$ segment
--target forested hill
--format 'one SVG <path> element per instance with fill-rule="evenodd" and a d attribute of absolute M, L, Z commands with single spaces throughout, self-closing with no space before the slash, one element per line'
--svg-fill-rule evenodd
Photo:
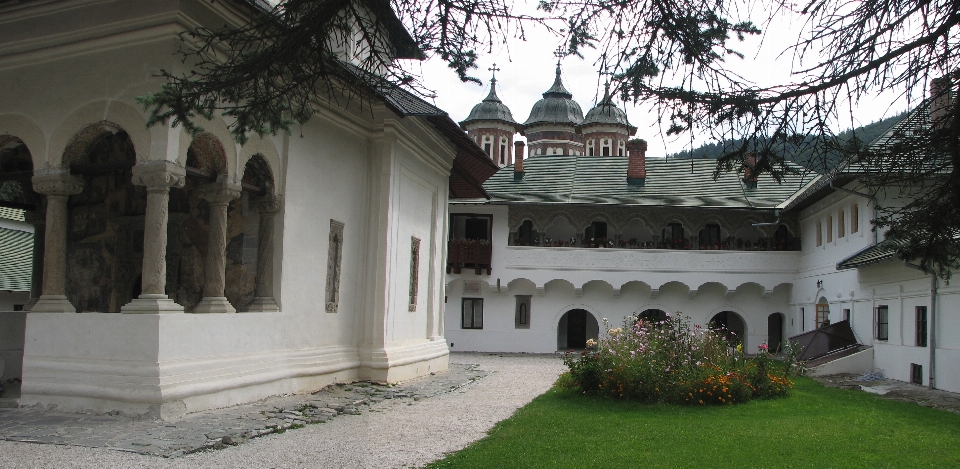
<path fill-rule="evenodd" d="M 907 112 L 899 114 L 855 129 L 856 137 L 863 143 L 868 144 L 872 142 L 884 132 L 897 122 L 906 116 Z M 693 154 L 695 158 L 712 159 L 717 159 L 723 154 L 725 146 L 727 148 L 735 147 L 740 144 L 742 140 L 727 140 L 720 143 L 710 143 L 694 149 Z M 667 155 L 667 158 L 690 158 L 690 152 L 686 151 Z M 853 135 L 854 131 L 848 129 L 839 135 L 841 138 L 846 139 Z M 829 170 L 835 167 L 838 162 L 839 156 L 830 160 L 827 165 Z M 809 166 L 816 166 L 810 169 L 823 170 L 816 167 L 821 165 L 809 165 L 802 161 L 795 162 Z M 787 160 L 797 160 L 788 155 Z"/>

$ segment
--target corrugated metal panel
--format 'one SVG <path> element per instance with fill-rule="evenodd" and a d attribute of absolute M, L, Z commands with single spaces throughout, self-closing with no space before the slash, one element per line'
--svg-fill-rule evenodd
<path fill-rule="evenodd" d="M 30 291 L 33 256 L 33 249 L 34 237 L 33 233 L 23 231 L 0 228 L 0 290 L 19 291 Z"/>
<path fill-rule="evenodd" d="M 716 164 L 715 160 L 646 159 L 647 178 L 644 186 L 629 186 L 626 179 L 628 158 L 624 156 L 608 156 L 537 155 L 524 160 L 525 176 L 523 182 L 515 182 L 510 168 L 503 169 L 488 180 L 485 187 L 495 201 L 511 203 L 566 203 L 596 205 L 612 204 L 619 205 L 756 208 L 771 208 L 787 199 L 806 184 L 815 175 L 805 174 L 797 165 L 798 174 L 787 175 L 783 183 L 779 184 L 768 176 L 761 176 L 758 189 L 744 190 L 738 173 L 722 172 L 717 180 L 712 179 Z"/>
<path fill-rule="evenodd" d="M 25 221 L 24 214 L 24 210 L 4 207 L 0 207 L 0 218 L 3 218 L 18 221 Z"/>

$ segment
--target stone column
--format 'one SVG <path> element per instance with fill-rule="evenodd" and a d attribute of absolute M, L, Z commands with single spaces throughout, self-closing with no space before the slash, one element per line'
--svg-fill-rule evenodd
<path fill-rule="evenodd" d="M 75 313 L 76 309 L 68 300 L 65 289 L 67 226 L 68 209 L 67 204 L 69 196 L 80 193 L 84 185 L 83 179 L 64 173 L 55 173 L 32 177 L 35 192 L 46 195 L 47 199 L 43 268 L 43 281 L 40 299 L 31 307 L 31 312 L 66 312 Z"/>
<path fill-rule="evenodd" d="M 259 228 L 257 266 L 255 297 L 248 307 L 246 312 L 278 312 L 279 308 L 274 298 L 273 285 L 274 243 L 274 223 L 275 215 L 279 211 L 281 201 L 278 195 L 267 195 L 251 200 L 251 208 L 260 214 Z"/>
<path fill-rule="evenodd" d="M 203 297 L 198 305 L 194 308 L 193 313 L 236 313 L 235 309 L 224 296 L 225 284 L 227 212 L 229 202 L 241 196 L 241 187 L 235 184 L 223 183 L 206 184 L 200 188 L 200 196 L 209 202 L 209 230 L 207 255 L 205 261 L 205 277 Z"/>
<path fill-rule="evenodd" d="M 144 222 L 144 231 L 143 266 L 141 274 L 142 293 L 135 299 L 121 308 L 121 313 L 182 313 L 185 309 L 165 294 L 166 272 L 167 229 L 169 217 L 169 191 L 171 187 L 181 188 L 185 183 L 185 169 L 172 161 L 161 160 L 137 165 L 132 168 L 132 184 L 147 186 L 147 201 Z"/>

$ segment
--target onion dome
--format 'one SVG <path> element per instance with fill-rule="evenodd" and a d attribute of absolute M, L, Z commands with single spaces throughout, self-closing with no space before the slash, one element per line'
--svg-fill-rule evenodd
<path fill-rule="evenodd" d="M 560 65 L 556 69 L 556 77 L 553 86 L 543 94 L 543 98 L 535 103 L 528 118 L 523 125 L 528 127 L 539 124 L 556 124 L 579 125 L 583 120 L 583 113 L 578 103 L 572 99 L 572 94 L 562 85 Z"/>
<path fill-rule="evenodd" d="M 461 127 L 477 121 L 494 121 L 505 122 L 515 126 L 520 126 L 514 119 L 510 110 L 500 99 L 496 93 L 496 79 L 492 77 L 489 94 L 478 104 L 474 106 L 466 119 L 460 122 Z"/>
<path fill-rule="evenodd" d="M 637 128 L 629 123 L 626 113 L 614 104 L 609 93 L 609 84 L 606 84 L 604 97 L 599 103 L 588 112 L 581 125 L 583 127 L 590 125 L 614 125 L 628 127 L 628 132 L 631 136 L 636 132 Z"/>

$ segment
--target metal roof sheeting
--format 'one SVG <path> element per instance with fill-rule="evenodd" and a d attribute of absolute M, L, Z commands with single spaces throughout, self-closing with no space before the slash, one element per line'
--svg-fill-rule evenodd
<path fill-rule="evenodd" d="M 877 244 L 869 246 L 846 258 L 837 263 L 836 270 L 842 270 L 856 268 L 888 260 L 894 258 L 898 245 L 894 242 L 890 240 L 885 240 Z"/>
<path fill-rule="evenodd" d="M 34 234 L 29 232 L 0 228 L 0 290 L 17 291 L 29 291 L 31 286 Z"/>
<path fill-rule="evenodd" d="M 815 175 L 805 174 L 799 166 L 791 165 L 798 173 L 786 175 L 783 182 L 779 184 L 769 176 L 761 175 L 758 189 L 745 189 L 737 172 L 721 172 L 717 180 L 713 178 L 716 161 L 707 159 L 670 159 L 648 158 L 646 162 L 646 178 L 644 186 L 631 186 L 626 183 L 628 156 L 605 156 L 539 155 L 524 159 L 524 180 L 514 181 L 513 172 L 508 169 L 499 171 L 484 184 L 494 203 L 569 204 L 746 208 L 774 208 L 807 184 Z"/>

